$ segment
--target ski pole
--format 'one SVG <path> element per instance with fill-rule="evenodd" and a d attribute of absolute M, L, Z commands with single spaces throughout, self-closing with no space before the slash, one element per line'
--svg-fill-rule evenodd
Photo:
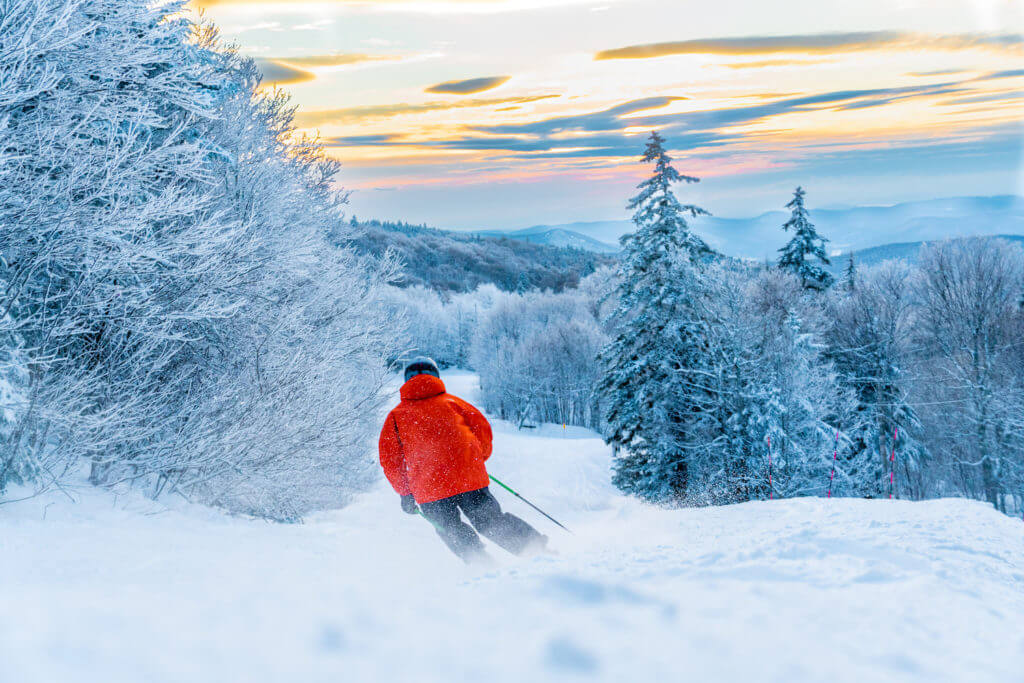
<path fill-rule="evenodd" d="M 839 432 L 838 428 L 836 431 L 835 438 L 834 454 L 831 473 L 829 482 L 828 493 L 827 497 L 831 498 L 837 455 Z"/>
<path fill-rule="evenodd" d="M 431 524 L 435 529 L 438 533 L 442 533 L 442 529 L 432 520 L 428 517 L 417 507 L 417 514 L 423 518 Z"/>
<path fill-rule="evenodd" d="M 488 475 L 492 481 L 500 486 L 544 516 L 558 526 L 569 533 L 574 535 L 572 531 L 518 493 L 492 475 Z"/>

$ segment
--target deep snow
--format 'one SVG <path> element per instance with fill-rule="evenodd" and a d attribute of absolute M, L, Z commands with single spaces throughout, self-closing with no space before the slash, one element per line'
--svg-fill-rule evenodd
<path fill-rule="evenodd" d="M 314 516 L 301 525 L 281 525 L 237 518 L 170 500 L 153 503 L 134 493 L 115 496 L 84 488 L 73 491 L 74 505 L 60 492 L 0 507 L 0 682 L 323 681 L 540 681 L 544 680 L 1021 681 L 1024 674 L 1024 524 L 973 501 L 947 500 L 924 502 L 803 499 L 667 512 L 623 498 L 608 483 L 609 452 L 593 432 L 551 425 L 518 433 L 510 425 L 495 421 L 496 449 L 489 469 L 570 526 L 577 534 L 570 537 L 503 492 L 494 491 L 503 504 L 550 535 L 560 555 L 519 561 L 492 547 L 497 569 L 466 569 L 446 550 L 423 519 L 404 515 L 384 480 L 348 508 Z M 446 373 L 450 391 L 473 401 L 476 378 L 466 373 Z"/>

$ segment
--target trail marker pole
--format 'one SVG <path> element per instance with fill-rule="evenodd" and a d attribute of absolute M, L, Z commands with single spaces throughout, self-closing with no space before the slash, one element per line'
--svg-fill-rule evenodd
<path fill-rule="evenodd" d="M 839 431 L 837 428 L 835 435 L 835 440 L 833 460 L 829 483 L 827 498 L 831 498 L 837 457 Z"/>
<path fill-rule="evenodd" d="M 772 459 L 771 442 L 770 435 L 767 436 L 768 460 L 768 474 L 769 492 L 769 496 L 770 500 L 773 499 L 772 467 Z"/>
<path fill-rule="evenodd" d="M 894 481 L 895 459 L 895 453 L 898 434 L 898 425 L 894 429 L 893 443 L 890 460 L 890 486 L 889 499 L 892 499 L 894 494 Z"/>

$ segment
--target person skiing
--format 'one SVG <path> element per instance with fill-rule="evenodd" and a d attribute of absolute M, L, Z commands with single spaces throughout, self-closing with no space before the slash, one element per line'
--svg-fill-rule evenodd
<path fill-rule="evenodd" d="M 489 491 L 489 477 L 484 463 L 492 453 L 492 430 L 485 416 L 469 403 L 447 392 L 435 361 L 420 356 L 407 364 L 400 393 L 401 401 L 387 416 L 379 438 L 380 463 L 388 480 L 401 498 L 402 510 L 410 514 L 420 513 L 430 521 L 445 544 L 466 563 L 488 559 L 478 532 L 514 555 L 545 550 L 547 538 L 518 517 L 502 511 L 498 502 Z M 462 521 L 459 511 L 467 517 L 472 527 Z"/>

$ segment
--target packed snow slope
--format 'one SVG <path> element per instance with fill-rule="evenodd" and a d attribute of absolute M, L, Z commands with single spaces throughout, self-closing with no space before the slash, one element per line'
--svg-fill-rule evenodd
<path fill-rule="evenodd" d="M 496 421 L 496 449 L 489 469 L 569 525 L 577 534 L 569 537 L 499 489 L 501 502 L 548 533 L 560 554 L 521 561 L 493 548 L 496 568 L 466 568 L 443 547 L 426 520 L 401 513 L 397 498 L 384 481 L 348 508 L 318 515 L 297 526 L 235 518 L 175 501 L 150 502 L 133 493 L 117 496 L 84 488 L 71 491 L 77 504 L 58 494 L 0 506 L 0 679 L 3 683 L 216 681 L 224 682 L 504 681 L 1020 681 L 1024 670 L 1024 525 L 979 503 L 957 500 L 923 502 L 801 499 L 669 512 L 620 497 L 609 485 L 609 452 L 592 432 L 552 425 L 522 432 Z M 474 400 L 474 376 L 446 374 L 451 392 Z"/>

